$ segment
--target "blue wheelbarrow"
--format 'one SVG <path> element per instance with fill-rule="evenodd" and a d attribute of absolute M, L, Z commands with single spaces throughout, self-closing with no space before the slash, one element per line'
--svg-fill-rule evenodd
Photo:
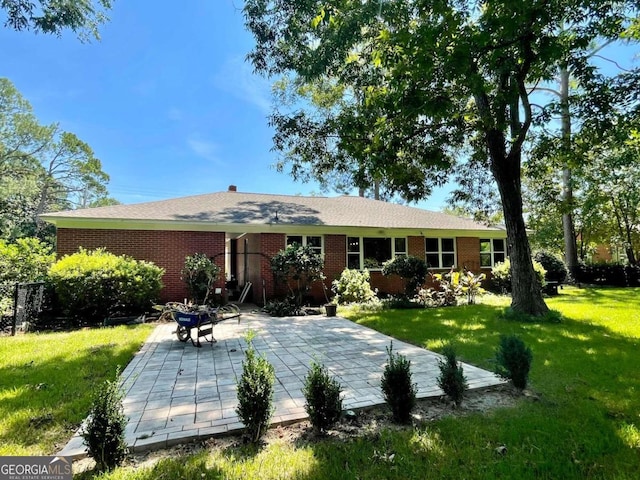
<path fill-rule="evenodd" d="M 209 343 L 217 342 L 213 335 L 213 327 L 219 323 L 236 317 L 239 324 L 240 320 L 240 310 L 236 305 L 230 304 L 218 307 L 208 307 L 204 306 L 196 307 L 192 307 L 182 304 L 171 303 L 166 306 L 167 310 L 178 325 L 175 332 L 179 341 L 184 342 L 190 340 L 193 345 L 197 347 L 202 347 L 201 340 L 202 339 Z"/>

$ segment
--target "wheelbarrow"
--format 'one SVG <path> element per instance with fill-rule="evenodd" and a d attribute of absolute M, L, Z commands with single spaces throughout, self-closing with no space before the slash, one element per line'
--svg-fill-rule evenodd
<path fill-rule="evenodd" d="M 184 304 L 179 304 L 172 302 L 165 306 L 164 315 L 169 313 L 178 325 L 175 332 L 179 341 L 184 342 L 190 340 L 193 345 L 197 347 L 202 347 L 201 340 L 202 339 L 209 343 L 214 343 L 217 341 L 213 335 L 213 327 L 219 323 L 236 317 L 239 324 L 240 320 L 240 310 L 235 304 L 229 304 L 218 307 L 214 307 L 202 306 L 194 307 Z"/>

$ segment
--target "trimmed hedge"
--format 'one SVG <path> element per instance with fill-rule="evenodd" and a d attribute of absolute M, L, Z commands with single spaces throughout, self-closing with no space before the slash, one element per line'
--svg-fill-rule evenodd
<path fill-rule="evenodd" d="M 140 314 L 148 310 L 158 300 L 162 284 L 161 280 L 164 270 L 149 262 L 139 261 L 127 256 L 117 256 L 102 249 L 87 251 L 81 248 L 79 252 L 63 257 L 49 269 L 49 283 L 54 299 L 54 303 L 61 314 L 72 318 L 79 324 L 95 325 L 101 323 L 105 317 L 111 316 Z"/>
<path fill-rule="evenodd" d="M 640 286 L 640 266 L 634 266 L 612 265 L 607 264 L 605 265 L 581 265 L 577 267 L 573 273 L 575 281 L 579 283 L 624 287 L 636 287 Z"/>

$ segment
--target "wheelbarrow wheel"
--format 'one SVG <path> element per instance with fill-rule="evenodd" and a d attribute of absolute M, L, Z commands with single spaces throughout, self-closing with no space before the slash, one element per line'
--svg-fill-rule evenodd
<path fill-rule="evenodd" d="M 177 337 L 179 341 L 184 342 L 185 342 L 190 339 L 190 329 L 181 325 L 178 325 L 176 332 Z"/>

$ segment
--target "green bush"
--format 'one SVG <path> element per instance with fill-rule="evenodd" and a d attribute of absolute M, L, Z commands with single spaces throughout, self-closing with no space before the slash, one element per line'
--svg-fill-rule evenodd
<path fill-rule="evenodd" d="M 437 384 L 452 401 L 459 407 L 463 399 L 465 392 L 468 387 L 467 380 L 464 374 L 462 366 L 458 363 L 455 351 L 452 346 L 448 345 L 443 348 L 442 354 L 445 360 L 439 359 L 438 364 L 440 370 L 440 374 L 437 379 Z"/>
<path fill-rule="evenodd" d="M 532 361 L 532 352 L 521 339 L 514 335 L 504 336 L 500 336 L 500 342 L 496 352 L 497 374 L 506 379 L 510 379 L 515 387 L 522 390 L 527 387 L 528 377 Z"/>
<path fill-rule="evenodd" d="M 368 270 L 361 271 L 354 269 L 344 269 L 341 274 L 339 279 L 332 281 L 332 290 L 335 295 L 335 300 L 338 304 L 357 303 L 367 303 L 372 301 L 376 296 L 375 291 L 371 289 L 370 280 L 370 274 Z"/>
<path fill-rule="evenodd" d="M 303 299 L 310 289 L 313 282 L 324 280 L 323 269 L 324 263 L 321 255 L 317 254 L 311 246 L 304 246 L 294 243 L 277 253 L 270 261 L 272 271 L 277 282 L 284 282 L 287 286 L 289 291 L 289 295 L 299 307 L 303 304 Z"/>
<path fill-rule="evenodd" d="M 263 307 L 263 311 L 274 317 L 278 317 L 295 316 L 302 314 L 302 309 L 291 299 L 286 299 L 282 300 L 271 300 Z"/>
<path fill-rule="evenodd" d="M 399 256 L 384 263 L 382 270 L 383 275 L 398 275 L 404 280 L 405 286 L 405 295 L 412 298 L 416 293 L 417 289 L 423 285 L 428 271 L 428 267 L 426 262 L 419 258 L 411 256 Z"/>
<path fill-rule="evenodd" d="M 63 257 L 49 269 L 49 282 L 59 309 L 63 315 L 74 318 L 80 323 L 95 324 L 102 322 L 105 317 L 112 316 L 137 314 L 147 311 L 158 299 L 162 285 L 161 280 L 164 270 L 149 262 L 139 261 L 126 256 L 117 256 L 102 249 L 88 251 L 81 248 L 79 252 Z"/>
<path fill-rule="evenodd" d="M 510 261 L 507 257 L 504 262 L 497 263 L 492 269 L 492 278 L 491 282 L 493 290 L 502 293 L 507 293 L 511 292 L 511 272 Z M 536 276 L 541 289 L 545 284 L 545 278 L 546 272 L 543 266 L 537 261 L 533 260 L 533 265 Z"/>
<path fill-rule="evenodd" d="M 199 253 L 195 253 L 194 255 L 186 257 L 183 269 L 181 271 L 181 278 L 186 284 L 190 299 L 196 305 L 206 305 L 215 283 L 220 277 L 221 269 L 209 258 L 205 254 Z"/>
<path fill-rule="evenodd" d="M 400 354 L 393 354 L 393 343 L 387 349 L 389 358 L 382 375 L 381 386 L 385 401 L 391 409 L 394 421 L 401 423 L 408 423 L 411 417 L 411 412 L 415 406 L 416 402 L 417 387 L 415 383 L 412 383 L 411 363 L 407 358 Z"/>
<path fill-rule="evenodd" d="M 340 418 L 342 410 L 341 387 L 340 383 L 335 379 L 331 377 L 325 367 L 313 361 L 310 370 L 306 377 L 303 392 L 306 401 L 305 408 L 311 423 L 316 430 L 322 433 L 334 425 Z"/>
<path fill-rule="evenodd" d="M 245 428 L 251 442 L 256 442 L 266 433 L 273 411 L 273 399 L 275 376 L 274 367 L 263 357 L 257 354 L 252 343 L 254 336 L 253 332 L 249 332 L 246 339 L 247 343 L 243 365 L 242 375 L 237 387 L 238 405 L 236 411 Z"/>
<path fill-rule="evenodd" d="M 460 273 L 460 283 L 462 287 L 462 291 L 467 297 L 467 302 L 469 305 L 474 304 L 478 295 L 482 295 L 486 292 L 482 287 L 482 282 L 486 279 L 486 275 L 484 273 L 476 274 L 468 270 L 466 270 Z"/>
<path fill-rule="evenodd" d="M 534 254 L 534 260 L 541 264 L 546 271 L 545 280 L 549 282 L 555 282 L 562 283 L 566 281 L 568 274 L 567 269 L 562 259 L 552 253 L 545 251 L 539 251 Z"/>
<path fill-rule="evenodd" d="M 110 470 L 120 465 L 126 456 L 127 449 L 125 439 L 125 430 L 127 419 L 124 413 L 122 404 L 123 394 L 116 380 L 111 381 L 107 380 L 99 387 L 94 396 L 87 423 L 82 434 L 89 454 L 96 462 L 98 471 Z"/>
<path fill-rule="evenodd" d="M 9 283 L 24 283 L 45 280 L 48 270 L 55 260 L 55 255 L 49 245 L 42 242 L 36 238 L 22 238 L 13 243 L 8 243 L 0 239 L 0 284 Z"/>

